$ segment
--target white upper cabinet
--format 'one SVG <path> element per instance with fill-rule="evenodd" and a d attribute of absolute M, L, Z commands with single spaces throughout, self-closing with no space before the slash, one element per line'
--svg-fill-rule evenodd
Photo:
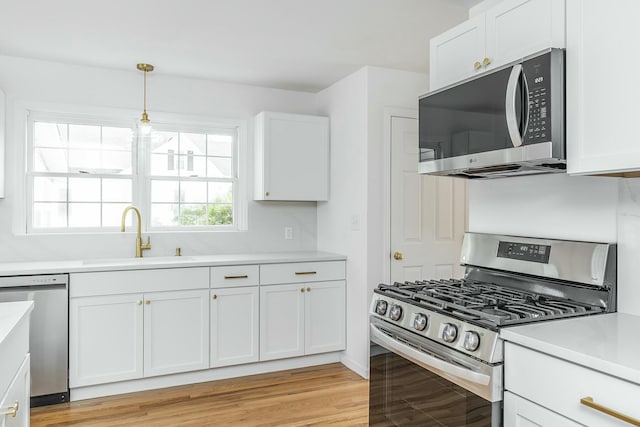
<path fill-rule="evenodd" d="M 430 42 L 430 90 L 434 90 L 538 52 L 548 47 L 565 48 L 565 5 L 564 0 L 506 0 L 434 38 Z"/>
<path fill-rule="evenodd" d="M 4 163 L 5 143 L 6 121 L 5 116 L 6 112 L 5 99 L 5 95 L 1 88 L 0 91 L 0 198 L 5 198 L 5 176 Z"/>
<path fill-rule="evenodd" d="M 254 148 L 255 152 L 255 200 L 304 201 L 328 201 L 329 181 L 329 121 L 327 117 L 267 112 L 262 112 L 256 116 L 254 124 L 255 128 Z"/>
<path fill-rule="evenodd" d="M 577 0 L 567 0 L 567 102 L 567 172 L 571 174 L 592 174 L 619 173 L 640 170 L 640 145 L 638 141 L 637 124 L 640 115 L 639 92 L 637 82 L 640 58 L 636 53 L 640 36 L 640 28 L 637 23 L 640 12 L 640 3 L 636 0 L 587 1 Z"/>

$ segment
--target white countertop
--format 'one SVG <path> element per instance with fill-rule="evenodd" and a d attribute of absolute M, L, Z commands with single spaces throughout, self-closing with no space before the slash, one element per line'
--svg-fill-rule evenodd
<path fill-rule="evenodd" d="M 640 316 L 618 313 L 613 313 L 569 319 L 536 323 L 522 326 L 505 328 L 501 329 L 500 336 L 505 340 L 611 375 L 618 377 L 625 380 L 640 384 L 640 339 L 638 339 L 640 328 Z"/>
<path fill-rule="evenodd" d="M 326 261 L 341 261 L 346 259 L 344 255 L 315 251 L 302 251 L 300 252 L 284 252 L 268 253 L 215 255 L 154 257 L 101 259 L 31 262 L 0 263 L 0 276 L 7 276 L 62 273 L 127 270 L 187 267 L 279 263 Z"/>
<path fill-rule="evenodd" d="M 22 301 L 18 302 L 12 302 L 0 303 L 0 347 L 3 343 L 15 326 L 21 322 L 24 317 L 28 316 L 33 309 L 34 303 L 33 301 Z"/>

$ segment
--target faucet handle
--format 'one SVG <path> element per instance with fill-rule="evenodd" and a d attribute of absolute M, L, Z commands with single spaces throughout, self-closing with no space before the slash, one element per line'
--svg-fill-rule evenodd
<path fill-rule="evenodd" d="M 144 250 L 151 249 L 150 236 L 147 236 L 147 242 L 141 244 L 141 249 Z"/>

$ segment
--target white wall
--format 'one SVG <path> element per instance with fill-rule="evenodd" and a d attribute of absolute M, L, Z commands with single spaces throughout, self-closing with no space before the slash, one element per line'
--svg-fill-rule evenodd
<path fill-rule="evenodd" d="M 91 108 L 95 107 L 140 110 L 142 99 L 142 75 L 133 64 L 130 72 L 0 56 L 0 86 L 7 94 L 6 199 L 0 201 L 0 261 L 47 260 L 104 257 L 127 257 L 133 255 L 134 239 L 131 234 L 115 233 L 103 235 L 96 239 L 95 235 L 41 236 L 13 234 L 12 219 L 21 195 L 16 193 L 16 185 L 23 177 L 19 164 L 23 157 L 24 141 L 15 127 L 24 111 L 16 111 L 16 105 L 27 103 L 65 104 Z M 251 118 L 262 110 L 313 114 L 317 113 L 315 94 L 175 77 L 162 75 L 162 70 L 156 70 L 148 77 L 148 109 L 152 122 L 155 113 L 162 112 L 247 120 L 249 125 L 248 198 L 253 192 L 253 159 Z M 182 247 L 184 255 L 203 254 L 300 250 L 316 250 L 316 203 L 249 202 L 248 206 L 249 231 L 245 232 L 209 233 L 151 233 L 153 247 L 146 255 L 172 255 L 176 246 Z M 284 226 L 294 227 L 294 239 L 285 241 L 283 237 Z"/>
<path fill-rule="evenodd" d="M 640 315 L 640 278 L 638 267 L 640 263 L 640 179 L 619 179 L 619 194 L 617 226 L 618 260 L 618 311 L 636 315 Z"/>
<path fill-rule="evenodd" d="M 347 347 L 342 359 L 343 363 L 364 377 L 368 376 L 369 349 L 368 330 L 368 307 L 372 290 L 378 283 L 389 280 L 384 275 L 383 264 L 389 260 L 384 248 L 385 212 L 384 187 L 388 184 L 384 175 L 384 162 L 389 160 L 384 148 L 385 107 L 415 108 L 418 96 L 426 91 L 427 75 L 370 67 L 366 67 L 338 82 L 319 94 L 320 112 L 331 117 L 331 188 L 330 201 L 318 204 L 318 249 L 347 254 Z"/>

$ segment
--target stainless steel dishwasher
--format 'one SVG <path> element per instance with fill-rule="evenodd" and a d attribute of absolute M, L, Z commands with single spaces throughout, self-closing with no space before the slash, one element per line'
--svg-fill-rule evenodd
<path fill-rule="evenodd" d="M 68 274 L 57 274 L 55 275 L 40 275 L 0 277 L 0 302 L 27 301 L 34 301 L 34 309 L 31 316 L 30 340 L 31 368 L 31 406 L 38 406 L 69 401 L 68 374 Z"/>

